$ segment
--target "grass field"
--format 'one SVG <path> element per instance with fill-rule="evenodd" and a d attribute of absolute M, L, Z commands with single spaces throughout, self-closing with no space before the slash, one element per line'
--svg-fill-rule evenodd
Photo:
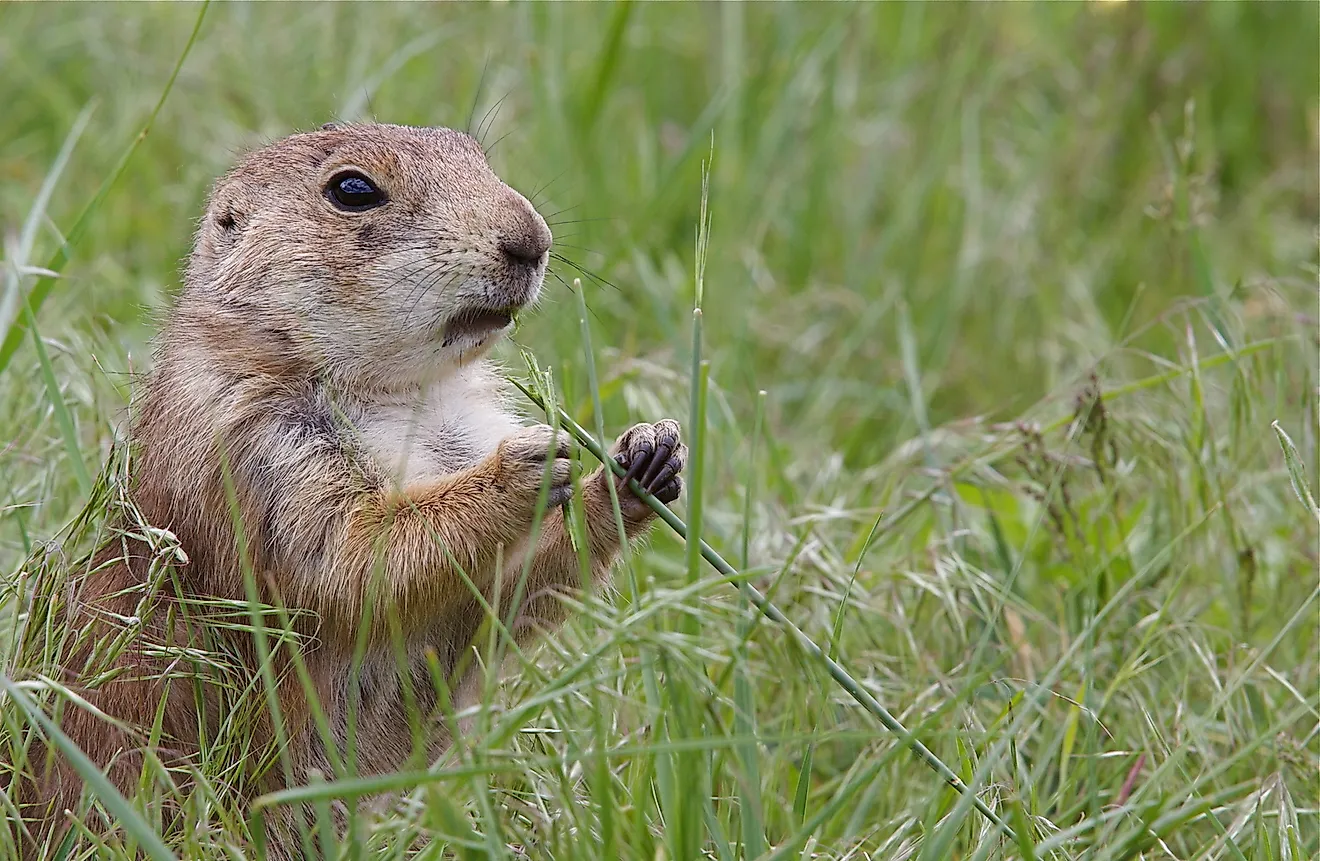
<path fill-rule="evenodd" d="M 399 777 L 406 796 L 393 815 L 361 820 L 327 856 L 444 858 L 1304 859 L 1320 856 L 1320 543 L 1314 477 L 1320 464 L 1317 364 L 1320 74 L 1315 4 L 1019 5 L 211 6 L 191 43 L 199 6 L 0 6 L 0 226 L 4 241 L 0 366 L 0 654 L 8 692 L 0 701 L 0 762 L 13 763 L 32 727 L 13 687 L 49 712 L 65 693 L 38 673 L 59 659 L 19 647 L 32 594 L 91 548 L 110 494 L 97 478 L 123 425 L 134 374 L 147 367 L 155 317 L 169 302 L 207 186 L 243 148 L 335 117 L 478 128 L 497 171 L 548 215 L 561 253 L 539 313 L 521 323 L 515 340 L 550 368 L 568 411 L 589 430 L 676 415 L 691 440 L 703 424 L 700 534 L 914 732 L 1018 834 L 1008 841 L 709 566 L 696 567 L 663 523 L 613 595 L 591 599 L 575 621 L 509 673 L 442 770 Z M 202 788 L 184 802 L 196 825 L 164 837 L 179 858 L 238 858 L 250 853 L 250 826 L 227 800 L 220 754 L 197 764 Z M 704 163 L 709 163 L 709 232 L 701 295 L 709 379 L 703 421 L 693 421 L 693 325 Z M 132 858 L 140 845 L 123 830 L 107 844 L 84 835 L 64 858 Z M 149 772 L 131 803 L 147 829 L 158 828 L 166 776 Z M 592 343 L 585 343 L 572 278 L 581 277 Z M 351 773 L 317 790 L 326 810 Z M 11 818 L 0 857 L 17 857 Z M 517 349 L 501 354 L 522 375 Z"/>

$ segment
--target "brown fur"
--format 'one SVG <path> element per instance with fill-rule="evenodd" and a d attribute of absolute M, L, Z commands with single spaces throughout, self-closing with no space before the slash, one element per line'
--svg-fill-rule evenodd
<path fill-rule="evenodd" d="M 172 531 L 189 560 L 172 569 L 181 598 L 245 600 L 244 560 L 264 599 L 296 612 L 309 672 L 338 744 L 343 745 L 348 700 L 359 696 L 358 772 L 396 770 L 415 752 L 401 692 L 410 685 L 424 714 L 438 714 L 426 653 L 451 674 L 487 615 L 459 570 L 503 616 L 521 593 L 514 630 L 520 644 L 563 621 L 563 596 L 580 586 L 579 560 L 558 507 L 544 515 L 525 584 L 518 584 L 547 460 L 556 489 L 569 482 L 566 450 L 544 426 L 523 427 L 501 403 L 499 379 L 482 357 L 501 332 L 466 332 L 450 324 L 473 309 L 522 307 L 534 303 L 543 277 L 550 231 L 528 202 L 494 176 L 473 139 L 450 130 L 355 124 L 295 135 L 251 154 L 217 184 L 200 226 L 183 290 L 162 335 L 133 429 L 132 501 L 149 524 Z M 249 681 L 258 671 L 252 636 L 188 615 L 169 585 L 116 665 L 119 677 L 81 692 L 96 708 L 128 725 L 124 730 L 73 704 L 63 705 L 62 727 L 127 795 L 135 791 L 146 751 L 143 742 L 163 700 L 161 747 L 150 753 L 175 766 L 196 754 L 203 733 L 213 738 L 231 702 L 206 667 L 167 666 L 150 644 L 219 644 Z M 63 614 L 67 624 L 106 634 L 137 609 L 153 555 L 140 541 L 118 538 L 102 551 Z M 330 760 L 285 658 L 276 668 L 296 782 L 313 769 L 330 774 Z M 598 471 L 582 483 L 592 574 L 604 579 L 620 549 L 605 472 Z M 389 204 L 361 213 L 338 212 L 323 192 L 328 179 L 347 166 L 358 168 L 389 193 Z M 37 752 L 37 808 L 53 814 L 74 804 L 82 785 L 64 762 Z M 350 690 L 349 663 L 368 601 L 373 604 L 361 680 Z M 653 512 L 619 486 L 628 537 L 644 532 Z M 448 748 L 451 729 L 434 717 L 424 742 L 428 759 Z M 277 766 L 235 788 L 241 797 L 283 783 Z M 70 678 L 91 675 L 92 654 L 85 648 L 65 658 Z M 500 250 L 510 243 L 542 251 L 539 263 L 520 263 Z M 391 638 L 392 621 L 403 635 L 408 661 L 399 668 Z M 272 742 L 270 721 L 259 722 L 253 752 Z M 276 834 L 276 854 L 296 855 L 288 834 Z M 471 699 L 475 676 L 470 671 L 456 690 Z M 657 430 L 644 424 L 629 432 L 633 443 Z M 506 572 L 496 593 L 496 559 Z M 670 464 L 682 468 L 682 446 Z M 243 531 L 236 535 L 231 503 Z"/>

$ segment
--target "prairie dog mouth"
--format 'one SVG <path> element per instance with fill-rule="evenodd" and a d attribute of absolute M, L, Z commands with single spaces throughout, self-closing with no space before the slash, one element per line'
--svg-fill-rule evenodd
<path fill-rule="evenodd" d="M 506 328 L 512 323 L 515 308 L 497 308 L 495 309 L 471 309 L 461 312 L 447 322 L 443 331 L 443 344 L 447 346 L 459 339 L 481 341 L 493 334 Z"/>

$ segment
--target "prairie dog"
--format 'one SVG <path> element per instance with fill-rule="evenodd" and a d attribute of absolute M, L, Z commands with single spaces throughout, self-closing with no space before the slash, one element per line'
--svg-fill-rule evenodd
<path fill-rule="evenodd" d="M 298 681 L 285 664 L 278 692 L 296 782 L 314 768 L 329 776 L 334 753 L 342 756 L 350 700 L 356 701 L 356 767 L 360 775 L 395 770 L 416 750 L 404 703 L 405 687 L 428 722 L 423 743 L 428 761 L 447 749 L 451 731 L 440 718 L 428 653 L 451 674 L 487 615 L 472 587 L 505 618 L 518 594 L 513 633 L 523 644 L 564 619 L 562 596 L 582 585 L 579 561 L 559 506 L 573 493 L 567 438 L 544 425 L 525 426 L 504 401 L 501 379 L 485 356 L 518 312 L 535 303 L 546 271 L 552 233 L 531 203 L 495 176 L 475 139 L 449 129 L 334 123 L 253 151 L 215 185 L 196 235 L 182 291 L 162 333 L 133 426 L 132 500 L 147 522 L 175 534 L 189 560 L 173 571 L 183 597 L 241 602 L 246 596 L 241 544 L 263 599 L 302 614 L 307 669 L 339 751 L 326 751 Z M 159 608 L 140 619 L 141 632 L 115 661 L 116 678 L 81 693 L 126 729 L 69 703 L 61 726 L 128 795 L 137 789 L 147 731 L 159 719 L 162 759 L 191 757 L 227 716 L 225 694 L 206 678 L 173 680 L 151 643 L 213 643 L 239 658 L 250 682 L 259 671 L 251 634 Z M 153 558 L 141 541 L 118 538 L 102 551 L 63 612 L 68 624 L 105 634 L 135 616 Z M 676 421 L 635 425 L 614 444 L 613 455 L 664 503 L 678 498 L 686 453 Z M 606 470 L 581 481 L 592 575 L 603 580 L 621 551 Z M 59 807 L 71 806 L 81 785 L 59 761 L 38 780 L 38 797 Z M 654 512 L 618 481 L 615 485 L 628 539 L 646 531 Z M 86 648 L 65 663 L 72 680 L 104 670 Z M 550 471 L 549 503 L 533 547 L 530 534 L 546 469 Z M 359 635 L 366 638 L 365 659 L 355 682 L 349 668 Z M 263 791 L 282 778 L 278 764 L 252 786 Z M 472 695 L 471 671 L 457 685 L 458 698 Z M 401 667 L 391 625 L 402 635 L 406 658 Z M 275 834 L 277 855 L 296 851 Z M 367 601 L 372 622 L 361 631 Z M 529 576 L 518 581 L 530 553 Z"/>

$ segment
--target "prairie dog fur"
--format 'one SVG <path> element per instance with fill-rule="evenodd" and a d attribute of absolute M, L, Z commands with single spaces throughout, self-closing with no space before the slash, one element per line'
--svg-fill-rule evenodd
<path fill-rule="evenodd" d="M 300 614 L 306 666 L 338 747 L 345 745 L 348 702 L 356 699 L 357 770 L 361 775 L 395 770 L 416 752 L 402 696 L 407 685 L 427 721 L 424 753 L 428 761 L 448 748 L 451 730 L 440 717 L 427 654 L 453 672 L 487 614 L 462 575 L 506 618 L 518 593 L 513 632 L 522 644 L 563 621 L 562 596 L 581 586 L 580 564 L 559 506 L 573 493 L 567 439 L 543 425 L 526 426 L 504 400 L 501 378 L 485 357 L 517 312 L 535 304 L 544 277 L 552 233 L 529 201 L 495 176 L 475 139 L 449 129 L 334 124 L 254 150 L 215 185 L 198 229 L 182 292 L 159 339 L 153 370 L 136 403 L 131 498 L 148 523 L 174 532 L 189 560 L 173 571 L 184 598 L 246 600 L 240 543 L 263 598 Z M 258 666 L 251 635 L 160 608 L 141 618 L 141 631 L 116 660 L 114 680 L 80 691 L 97 708 L 125 724 L 123 730 L 70 703 L 63 709 L 62 728 L 130 795 L 138 784 L 147 732 L 160 716 L 162 759 L 191 757 L 224 717 L 226 700 L 216 685 L 171 679 L 151 643 L 220 643 L 254 679 Z M 102 551 L 63 612 L 67 623 L 105 634 L 135 615 L 152 560 L 149 547 L 119 537 Z M 666 503 L 678 498 L 686 453 L 675 421 L 636 425 L 619 439 L 612 452 L 647 489 Z M 297 679 L 289 671 L 278 689 L 295 781 L 334 770 Z M 621 551 L 606 472 L 600 469 L 580 481 L 592 574 L 602 581 Z M 37 780 L 37 797 L 55 813 L 74 804 L 81 783 L 59 760 Z M 628 539 L 645 532 L 654 513 L 622 483 L 615 484 Z M 546 469 L 551 476 L 550 503 L 533 547 L 529 535 Z M 101 670 L 88 649 L 65 659 L 72 681 Z M 350 681 L 350 659 L 360 634 L 368 644 L 359 678 Z M 283 779 L 278 764 L 252 782 L 259 791 Z M 396 622 L 408 656 L 401 668 L 390 629 Z M 519 590 L 517 574 L 530 553 L 530 574 Z M 369 631 L 361 631 L 367 601 L 373 603 Z M 456 687 L 460 697 L 472 689 L 472 673 Z"/>

